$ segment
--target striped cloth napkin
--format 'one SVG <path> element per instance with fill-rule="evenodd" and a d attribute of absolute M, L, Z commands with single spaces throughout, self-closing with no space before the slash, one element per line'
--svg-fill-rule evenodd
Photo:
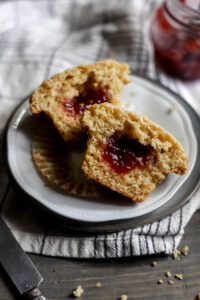
<path fill-rule="evenodd" d="M 72 66 L 88 63 L 106 58 L 111 58 L 128 63 L 135 73 L 159 80 L 163 84 L 180 94 L 200 113 L 199 97 L 200 91 L 200 86 L 199 82 L 185 84 L 169 78 L 155 68 L 153 59 L 152 46 L 146 30 L 156 7 L 160 4 L 161 0 L 123 0 L 103 0 L 99 1 L 91 0 L 59 0 L 55 1 L 39 0 L 0 1 L 0 99 L 1 103 L 0 116 L 0 129 L 2 133 L 9 115 L 22 99 L 26 98 L 43 80 Z M 184 228 L 200 204 L 198 190 L 186 205 L 164 219 L 138 228 L 105 235 L 80 235 L 74 232 L 53 229 L 44 222 L 44 216 L 28 203 L 19 197 L 12 187 L 3 168 L 2 155 L 0 156 L 0 212 L 25 251 L 39 254 L 66 257 L 93 258 L 120 257 L 149 254 L 164 253 L 170 254 L 176 249 L 184 233 Z"/>

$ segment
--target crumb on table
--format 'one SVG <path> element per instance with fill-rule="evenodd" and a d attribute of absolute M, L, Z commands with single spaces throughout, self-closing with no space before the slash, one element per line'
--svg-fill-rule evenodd
<path fill-rule="evenodd" d="M 73 291 L 73 295 L 78 298 L 80 298 L 84 290 L 82 288 L 80 284 L 78 287 L 77 285 L 77 288 Z"/>
<path fill-rule="evenodd" d="M 101 287 L 103 285 L 99 282 L 98 281 L 95 285 L 95 287 Z"/>
<path fill-rule="evenodd" d="M 168 284 L 170 285 L 174 285 L 176 283 L 174 281 L 170 280 L 168 280 Z"/>
<path fill-rule="evenodd" d="M 127 300 L 128 299 L 127 295 L 121 295 L 121 296 L 120 300 Z"/>
<path fill-rule="evenodd" d="M 183 279 L 183 275 L 181 274 L 175 274 L 175 276 L 174 277 L 180 280 L 182 280 Z"/>
<path fill-rule="evenodd" d="M 161 280 L 160 278 L 158 281 L 158 284 L 162 284 L 163 282 L 162 278 Z"/>
<path fill-rule="evenodd" d="M 189 250 L 189 248 L 190 247 L 186 246 L 181 250 L 181 252 L 183 255 L 187 255 Z"/>
<path fill-rule="evenodd" d="M 165 273 L 166 277 L 170 278 L 171 277 L 171 273 L 172 272 L 168 271 Z"/>
<path fill-rule="evenodd" d="M 173 253 L 173 258 L 176 259 L 180 256 L 181 252 L 180 251 L 176 249 Z"/>

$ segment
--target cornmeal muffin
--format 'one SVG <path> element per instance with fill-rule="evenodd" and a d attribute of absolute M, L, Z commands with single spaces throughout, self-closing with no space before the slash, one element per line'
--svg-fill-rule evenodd
<path fill-rule="evenodd" d="M 83 171 L 89 178 L 93 179 L 109 188 L 126 196 L 137 202 L 142 202 L 155 188 L 158 183 L 162 182 L 168 173 L 176 173 L 182 176 L 187 170 L 187 158 L 181 145 L 167 132 L 146 117 L 122 110 L 108 103 L 97 105 L 92 105 L 84 114 L 82 121 L 83 125 L 88 127 L 89 131 L 89 140 L 82 167 Z"/>
<path fill-rule="evenodd" d="M 80 119 L 84 112 L 90 105 L 108 102 L 112 103 L 114 105 L 120 105 L 121 97 L 121 93 L 123 86 L 129 82 L 129 68 L 127 64 L 121 64 L 115 61 L 110 60 L 106 60 L 92 64 L 76 67 L 56 75 L 50 79 L 43 82 L 41 86 L 35 91 L 31 97 L 30 102 L 31 111 L 36 114 L 43 112 L 51 118 L 58 131 L 64 139 L 66 141 L 78 139 L 80 135 L 84 130 L 81 126 Z"/>

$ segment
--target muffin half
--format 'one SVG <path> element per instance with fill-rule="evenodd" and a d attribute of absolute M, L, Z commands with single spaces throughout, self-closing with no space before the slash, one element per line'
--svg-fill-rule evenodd
<path fill-rule="evenodd" d="M 51 118 L 58 131 L 66 142 L 78 139 L 84 130 L 80 123 L 80 119 L 86 109 L 92 105 L 107 102 L 111 103 L 114 105 L 120 105 L 121 98 L 121 94 L 124 84 L 129 83 L 129 68 L 127 64 L 121 64 L 115 61 L 109 60 L 103 61 L 88 65 L 84 65 L 67 70 L 64 72 L 56 75 L 50 79 L 43 82 L 41 86 L 31 95 L 30 103 L 31 111 L 36 114 L 43 112 Z"/>
<path fill-rule="evenodd" d="M 89 178 L 93 179 L 107 187 L 128 197 L 137 202 L 142 202 L 156 188 L 156 184 L 162 182 L 168 173 L 176 173 L 183 176 L 187 169 L 187 158 L 181 145 L 166 131 L 146 117 L 122 110 L 108 103 L 98 105 L 93 105 L 85 112 L 82 120 L 83 126 L 87 126 L 89 130 L 89 136 L 88 145 L 82 167 L 83 171 Z"/>

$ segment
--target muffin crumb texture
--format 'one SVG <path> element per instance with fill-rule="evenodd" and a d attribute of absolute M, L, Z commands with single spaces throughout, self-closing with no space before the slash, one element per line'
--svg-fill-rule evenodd
<path fill-rule="evenodd" d="M 82 167 L 85 174 L 90 178 L 131 199 L 136 202 L 142 202 L 155 189 L 157 184 L 161 183 L 169 173 L 176 173 L 183 176 L 187 169 L 187 158 L 181 145 L 167 132 L 146 117 L 122 110 L 108 103 L 97 105 L 92 105 L 84 114 L 82 121 L 83 126 L 87 127 L 89 131 L 88 145 Z"/>

